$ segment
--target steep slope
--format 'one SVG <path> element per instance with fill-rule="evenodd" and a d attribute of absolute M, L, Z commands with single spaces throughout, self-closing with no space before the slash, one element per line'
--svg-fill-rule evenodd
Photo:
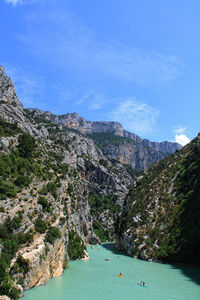
<path fill-rule="evenodd" d="M 54 115 L 50 112 L 46 112 L 36 109 L 27 109 L 33 119 L 42 118 L 48 121 L 58 124 L 64 128 L 68 127 L 72 129 L 77 130 L 83 134 L 87 134 L 90 138 L 94 139 L 95 143 L 100 147 L 104 155 L 109 159 L 114 159 L 123 164 L 126 164 L 141 171 L 147 169 L 151 165 L 168 156 L 181 148 L 181 145 L 177 143 L 167 142 L 152 142 L 146 139 L 143 139 L 133 133 L 124 130 L 121 124 L 117 122 L 112 122 L 88 121 L 81 117 L 79 117 L 77 113 L 61 115 L 60 116 Z"/>
<path fill-rule="evenodd" d="M 89 135 L 102 150 L 103 154 L 109 159 L 113 159 L 119 162 L 124 165 L 128 165 L 137 170 L 142 171 L 149 168 L 153 164 L 175 152 L 175 150 L 182 148 L 180 145 L 175 143 L 169 142 L 165 142 L 161 143 L 151 142 L 147 140 L 143 140 L 139 138 L 135 140 L 129 137 L 122 137 L 115 135 L 112 133 L 94 133 Z M 126 135 L 131 136 L 132 134 Z"/>
<path fill-rule="evenodd" d="M 16 298 L 23 293 L 23 289 L 28 289 L 36 285 L 44 284 L 53 276 L 61 275 L 68 259 L 82 258 L 85 254 L 85 244 L 89 242 L 96 243 L 105 238 L 110 239 L 113 235 L 113 226 L 115 218 L 121 209 L 125 195 L 131 182 L 131 178 L 121 164 L 111 164 L 92 140 L 78 132 L 69 129 L 42 118 L 32 118 L 29 112 L 25 110 L 18 99 L 12 82 L 1 67 L 0 72 L 0 123 L 0 268 L 0 295 L 6 294 L 12 298 Z M 101 209 L 94 209 L 99 205 Z"/>
<path fill-rule="evenodd" d="M 127 197 L 123 215 L 118 221 L 117 236 L 117 241 L 118 247 L 124 249 L 131 255 L 147 259 L 159 260 L 173 262 L 200 264 L 200 180 L 200 134 L 192 142 L 176 153 L 155 165 L 148 170 L 144 174 L 131 189 Z"/>

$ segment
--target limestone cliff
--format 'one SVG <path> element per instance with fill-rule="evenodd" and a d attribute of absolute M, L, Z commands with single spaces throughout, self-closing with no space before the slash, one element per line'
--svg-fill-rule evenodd
<path fill-rule="evenodd" d="M 50 112 L 46 112 L 36 109 L 27 109 L 31 117 L 36 119 L 41 118 L 52 122 L 58 124 L 64 128 L 69 128 L 77 130 L 83 134 L 87 134 L 90 138 L 94 139 L 96 143 L 102 150 L 104 155 L 109 159 L 114 159 L 123 164 L 127 164 L 139 170 L 145 170 L 151 165 L 180 149 L 181 145 L 177 143 L 169 142 L 152 142 L 146 139 L 143 139 L 133 133 L 124 130 L 121 124 L 117 122 L 88 121 L 81 117 L 76 113 L 61 115 L 60 116 L 54 115 Z M 118 140 L 117 143 L 114 141 Z"/>

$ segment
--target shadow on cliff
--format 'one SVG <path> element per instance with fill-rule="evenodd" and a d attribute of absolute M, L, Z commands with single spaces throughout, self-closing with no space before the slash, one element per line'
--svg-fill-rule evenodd
<path fill-rule="evenodd" d="M 171 264 L 171 268 L 174 269 L 178 270 L 186 277 L 188 277 L 188 280 L 192 281 L 197 284 L 200 285 L 200 268 L 198 267 L 181 266 L 175 264 Z"/>
<path fill-rule="evenodd" d="M 126 252 L 119 250 L 116 248 L 115 243 L 104 243 L 100 245 L 113 253 L 113 254 L 118 255 L 128 256 Z"/>

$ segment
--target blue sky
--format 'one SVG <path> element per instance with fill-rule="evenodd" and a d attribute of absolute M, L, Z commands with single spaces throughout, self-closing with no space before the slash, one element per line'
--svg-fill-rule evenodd
<path fill-rule="evenodd" d="M 120 122 L 124 128 L 137 134 L 142 137 L 155 141 L 176 140 L 183 144 L 196 136 L 199 131 L 200 87 L 200 0 L 150 0 L 20 0 L 0 0 L 0 17 L 1 33 L 0 62 L 14 81 L 19 98 L 25 107 L 35 107 L 58 114 L 75 112 L 89 120 L 104 120 Z"/>

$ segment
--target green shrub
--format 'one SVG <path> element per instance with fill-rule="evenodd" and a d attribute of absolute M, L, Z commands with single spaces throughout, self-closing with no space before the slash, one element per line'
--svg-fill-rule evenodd
<path fill-rule="evenodd" d="M 48 228 L 46 222 L 40 218 L 38 218 L 35 222 L 35 230 L 40 233 L 45 233 L 45 232 L 47 229 Z"/>
<path fill-rule="evenodd" d="M 21 156 L 25 158 L 29 158 L 33 156 L 35 152 L 36 148 L 36 142 L 34 138 L 29 134 L 28 133 L 24 133 L 20 135 L 19 138 L 18 143 L 19 141 L 18 149 Z"/>
<path fill-rule="evenodd" d="M 50 206 L 51 206 L 47 199 L 45 197 L 39 196 L 38 200 L 38 204 L 41 204 L 44 211 L 49 212 L 50 212 Z"/>
<path fill-rule="evenodd" d="M 29 185 L 31 181 L 30 177 L 24 175 L 21 175 L 17 176 L 17 177 L 15 181 L 14 180 L 15 185 L 19 186 L 20 187 L 24 187 Z"/>
<path fill-rule="evenodd" d="M 0 295 L 6 295 L 10 297 L 12 299 L 18 299 L 20 294 L 20 290 L 16 288 L 11 277 L 7 274 L 4 278 L 2 282 L 1 283 Z"/>
<path fill-rule="evenodd" d="M 93 227 L 94 231 L 99 238 L 101 242 L 105 242 L 105 241 L 109 240 L 110 237 L 109 234 L 108 230 L 104 228 L 102 224 L 99 222 L 95 220 L 93 223 Z"/>
<path fill-rule="evenodd" d="M 86 248 L 82 240 L 77 234 L 76 232 L 72 231 L 70 231 L 69 234 L 69 239 L 67 251 L 68 251 L 69 258 L 72 260 L 79 259 L 83 257 L 84 257 L 85 253 L 84 251 Z"/>
<path fill-rule="evenodd" d="M 20 255 L 19 255 L 16 262 L 17 262 L 18 265 L 21 273 L 22 271 L 24 275 L 25 274 L 30 270 L 29 264 L 29 261 L 25 259 Z"/>
<path fill-rule="evenodd" d="M 60 230 L 56 227 L 50 227 L 47 232 L 46 234 L 45 241 L 53 245 L 56 240 L 56 239 L 61 238 L 61 234 Z"/>
<path fill-rule="evenodd" d="M 4 207 L 0 207 L 0 213 L 4 213 L 5 212 L 5 208 Z"/>
<path fill-rule="evenodd" d="M 48 192 L 52 194 L 54 197 L 55 199 L 57 196 L 57 186 L 55 182 L 49 182 L 46 186 Z"/>
<path fill-rule="evenodd" d="M 21 129 L 17 127 L 17 123 L 10 123 L 6 121 L 0 116 L 0 137 L 15 136 L 17 134 L 22 132 L 22 130 Z"/>
<path fill-rule="evenodd" d="M 12 184 L 6 182 L 2 180 L 0 180 L 0 199 L 6 199 L 8 197 L 15 197 L 17 195 L 17 191 L 15 186 Z"/>
<path fill-rule="evenodd" d="M 116 202 L 117 199 L 115 195 L 109 195 L 109 194 L 103 197 L 90 193 L 88 197 L 88 201 L 91 208 L 91 213 L 94 214 L 99 213 L 97 212 L 102 212 L 105 210 L 109 210 L 113 213 L 117 213 L 119 210 L 120 209 Z"/>
<path fill-rule="evenodd" d="M 69 195 L 71 195 L 73 194 L 73 186 L 70 182 L 68 185 L 68 190 L 67 188 Z"/>
<path fill-rule="evenodd" d="M 66 218 L 64 217 L 60 217 L 59 220 L 59 225 L 62 225 L 60 226 L 64 225 L 65 221 L 66 223 Z"/>

